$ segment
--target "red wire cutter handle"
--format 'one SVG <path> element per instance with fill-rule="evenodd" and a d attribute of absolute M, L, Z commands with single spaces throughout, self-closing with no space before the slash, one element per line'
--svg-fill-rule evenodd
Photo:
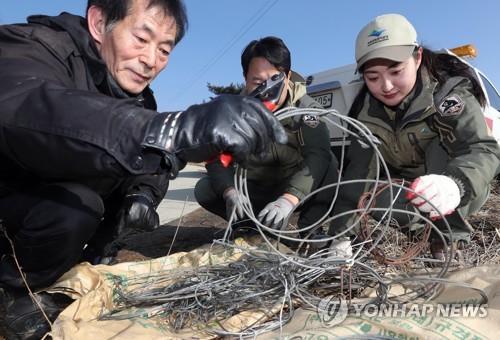
<path fill-rule="evenodd" d="M 229 153 L 221 153 L 219 157 L 220 160 L 222 164 L 225 168 L 229 167 L 229 165 L 233 162 L 233 158 L 231 154 Z M 273 112 L 276 107 L 276 104 L 270 101 L 266 101 L 262 103 L 266 106 L 266 108 L 272 112 Z"/>
<path fill-rule="evenodd" d="M 277 106 L 277 103 L 284 88 L 284 83 L 285 75 L 282 71 L 264 82 L 253 91 L 250 95 L 251 96 L 261 99 L 264 105 L 270 112 L 274 112 Z M 232 163 L 233 159 L 231 153 L 222 153 L 219 158 L 224 167 L 228 167 Z"/>
<path fill-rule="evenodd" d="M 221 153 L 219 157 L 220 160 L 222 164 L 225 168 L 229 167 L 233 160 L 232 155 L 229 153 Z"/>

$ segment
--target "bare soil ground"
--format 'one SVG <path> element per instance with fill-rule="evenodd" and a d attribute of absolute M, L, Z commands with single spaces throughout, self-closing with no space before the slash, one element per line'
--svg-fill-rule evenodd
<path fill-rule="evenodd" d="M 137 261 L 164 256 L 168 254 L 171 246 L 170 254 L 179 251 L 188 251 L 211 241 L 215 238 L 221 238 L 225 230 L 226 222 L 219 217 L 200 208 L 180 219 L 162 226 L 153 232 L 137 234 L 124 239 L 123 249 L 118 252 L 116 262 Z M 468 265 L 495 264 L 500 264 L 500 181 L 493 184 L 491 195 L 481 210 L 468 218 L 475 231 L 472 236 L 472 241 L 465 254 Z M 177 230 L 177 234 L 174 239 Z"/>
<path fill-rule="evenodd" d="M 222 237 L 226 226 L 226 221 L 202 208 L 199 208 L 191 213 L 160 227 L 156 231 L 133 235 L 124 239 L 124 244 L 123 249 L 119 251 L 115 261 L 120 262 L 137 261 L 164 256 L 168 254 L 170 249 L 170 254 L 180 251 L 189 251 L 202 245 L 211 242 L 213 239 Z"/>
<path fill-rule="evenodd" d="M 172 221 L 168 225 L 164 225 L 153 232 L 137 234 L 124 239 L 124 245 L 116 257 L 116 262 L 139 261 L 164 256 L 170 253 L 181 251 L 188 251 L 204 244 L 209 243 L 215 238 L 221 238 L 225 229 L 226 221 L 200 208 L 178 220 Z M 480 211 L 468 219 L 475 230 L 472 236 L 472 242 L 465 257 L 474 257 L 466 263 L 475 263 L 475 265 L 490 264 L 500 264 L 500 181 L 493 186 L 489 199 Z M 4 340 L 1 335 L 0 340 Z"/>

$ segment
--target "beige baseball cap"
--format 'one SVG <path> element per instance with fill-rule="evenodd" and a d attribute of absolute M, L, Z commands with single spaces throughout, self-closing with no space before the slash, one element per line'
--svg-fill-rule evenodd
<path fill-rule="evenodd" d="M 359 33 L 356 40 L 355 56 L 358 70 L 365 63 L 370 60 L 377 58 L 382 58 L 402 62 L 409 58 L 418 44 L 416 31 L 412 24 L 403 16 L 399 14 L 386 14 L 377 17 L 365 26 Z"/>

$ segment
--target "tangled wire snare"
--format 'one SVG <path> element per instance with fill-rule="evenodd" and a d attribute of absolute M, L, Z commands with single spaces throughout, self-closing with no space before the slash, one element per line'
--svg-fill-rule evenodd
<path fill-rule="evenodd" d="M 383 286 L 380 277 L 370 269 L 361 266 L 347 271 L 341 267 L 325 261 L 335 260 L 316 257 L 297 259 L 304 266 L 299 266 L 267 250 L 246 250 L 238 261 L 222 265 L 214 265 L 195 268 L 181 268 L 124 279 L 120 277 L 111 277 L 114 284 L 114 309 L 101 316 L 101 320 L 121 320 L 139 317 L 144 318 L 154 318 L 175 331 L 189 326 L 217 335 L 249 336 L 272 330 L 280 327 L 292 318 L 296 306 L 300 305 L 316 309 L 323 296 L 332 294 L 350 296 L 352 290 L 361 290 L 368 286 Z M 242 324 L 239 331 L 227 326 L 226 320 L 243 312 L 252 312 L 253 321 Z"/>
<path fill-rule="evenodd" d="M 289 244 L 294 242 L 299 245 L 297 251 L 306 246 L 311 249 L 320 249 L 322 244 L 327 244 L 343 235 L 332 235 L 328 236 L 323 234 L 320 238 L 313 237 L 316 231 L 320 231 L 337 217 L 331 215 L 336 200 L 338 196 L 340 187 L 343 183 L 339 175 L 337 182 L 318 188 L 303 198 L 291 213 L 287 216 L 285 227 L 279 230 L 273 229 L 264 225 L 257 219 L 253 210 L 248 192 L 246 174 L 246 170 L 237 167 L 235 174 L 235 186 L 240 198 L 240 202 L 247 217 L 258 230 L 268 245 L 272 246 L 272 242 L 269 241 L 269 236 L 279 240 L 287 241 Z M 382 157 L 376 147 L 378 140 L 370 131 L 366 126 L 354 119 L 341 115 L 336 110 L 288 108 L 284 108 L 274 114 L 281 120 L 305 115 L 321 117 L 322 121 L 326 122 L 329 127 L 336 129 L 344 134 L 341 152 L 340 165 L 340 173 L 342 172 L 345 164 L 344 159 L 347 137 L 351 136 L 355 140 L 361 140 L 364 146 L 373 148 L 376 155 L 378 168 L 384 172 L 385 178 L 391 178 L 388 169 Z M 309 200 L 323 190 L 329 190 L 333 191 L 333 197 L 327 210 L 322 217 L 310 225 L 290 230 L 287 228 L 289 219 L 294 212 L 301 207 Z M 230 226 L 232 222 L 233 214 L 229 222 Z M 281 252 L 273 246 L 277 253 Z M 364 252 L 363 247 L 357 248 Z M 355 256 L 360 256 L 358 251 Z M 377 175 L 377 180 L 381 176 Z"/>
<path fill-rule="evenodd" d="M 377 147 L 377 140 L 366 126 L 351 118 L 343 116 L 332 110 L 287 108 L 275 113 L 280 120 L 303 114 L 319 116 L 326 122 L 344 133 L 344 143 L 348 135 L 363 147 L 373 149 L 376 173 L 373 180 L 357 179 L 344 181 L 339 177 L 337 182 L 314 190 L 299 203 L 298 208 L 305 201 L 322 190 L 334 189 L 333 198 L 325 214 L 315 222 L 298 230 L 288 230 L 287 225 L 279 230 L 270 228 L 261 223 L 255 215 L 249 195 L 247 181 L 247 170 L 237 167 L 235 173 L 235 185 L 243 210 L 264 241 L 264 249 L 243 250 L 244 255 L 236 263 L 219 266 L 210 266 L 157 273 L 125 282 L 116 281 L 117 308 L 102 317 L 106 319 L 119 319 L 157 315 L 175 330 L 182 328 L 203 324 L 208 332 L 221 336 L 251 336 L 281 327 L 292 318 L 294 309 L 298 305 L 315 309 L 324 295 L 331 295 L 349 299 L 365 294 L 364 289 L 370 287 L 375 291 L 376 297 L 368 296 L 372 303 L 385 303 L 394 298 L 394 294 L 390 294 L 391 286 L 404 283 L 406 290 L 395 298 L 408 301 L 429 292 L 429 282 L 413 278 L 397 264 L 406 263 L 422 252 L 423 244 L 428 241 L 430 227 L 424 230 L 418 242 L 408 242 L 402 256 L 393 256 L 380 249 L 379 240 L 394 229 L 388 226 L 393 213 L 401 212 L 392 206 L 399 194 L 393 193 L 393 186 L 400 192 L 405 190 L 401 184 L 393 183 L 387 166 Z M 363 241 L 352 245 L 353 255 L 342 256 L 329 246 L 306 254 L 298 252 L 282 251 L 275 240 L 303 243 L 309 247 L 321 242 L 328 242 L 340 238 L 342 234 L 327 236 L 320 240 L 309 238 L 315 229 L 321 229 L 334 219 L 345 214 L 331 214 L 341 186 L 360 182 L 372 184 L 371 194 L 362 198 L 360 207 L 350 212 L 364 212 L 356 217 L 365 224 L 362 229 Z M 236 331 L 225 326 L 225 320 L 246 311 L 250 312 L 260 310 L 263 318 Z M 228 240 L 235 214 L 233 211 L 223 240 L 213 242 L 226 248 L 242 249 Z M 370 213 L 381 210 L 387 222 L 379 223 L 370 230 L 366 220 Z M 385 185 L 389 187 L 389 206 L 381 209 L 374 205 Z M 370 253 L 372 249 L 385 262 L 383 268 L 374 265 Z M 344 170 L 345 142 L 340 157 L 340 174 Z M 396 275 L 385 276 L 388 264 L 392 264 Z M 368 240 L 377 229 L 382 232 L 374 243 Z M 351 231 L 358 225 L 356 220 L 346 231 Z M 434 276 L 444 276 L 446 267 Z"/>
<path fill-rule="evenodd" d="M 389 235 L 397 234 L 396 240 L 398 244 L 384 244 L 383 238 L 380 238 L 381 234 L 376 232 L 381 230 L 376 228 L 379 223 L 371 223 L 371 218 L 369 212 L 374 211 L 376 206 L 377 198 L 387 190 L 392 190 L 391 183 L 382 183 L 377 186 L 374 194 L 372 191 L 364 193 L 361 197 L 358 204 L 358 209 L 363 210 L 361 213 L 360 234 L 361 240 L 370 240 L 377 245 L 370 251 L 377 261 L 382 264 L 393 265 L 404 265 L 411 261 L 428 248 L 428 243 L 432 228 L 430 224 L 426 223 L 418 230 L 412 230 L 406 226 L 399 226 L 397 222 L 392 219 L 390 215 L 386 217 L 392 228 L 385 230 L 384 234 L 386 240 L 390 238 Z M 393 182 L 403 186 L 405 181 L 394 179 Z M 393 209 L 392 213 L 402 213 L 402 210 Z M 398 251 L 402 252 L 400 255 L 394 254 Z M 407 214 L 411 214 L 413 212 L 403 211 Z M 393 252 L 393 257 L 387 252 Z"/>

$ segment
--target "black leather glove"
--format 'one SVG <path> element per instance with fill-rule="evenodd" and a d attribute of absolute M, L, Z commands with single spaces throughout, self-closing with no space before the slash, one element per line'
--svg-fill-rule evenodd
<path fill-rule="evenodd" d="M 263 153 L 270 142 L 286 143 L 287 139 L 286 134 L 281 124 L 263 105 L 260 101 L 254 98 L 237 95 L 222 95 L 207 103 L 191 106 L 183 112 L 175 113 L 163 113 L 156 115 L 148 125 L 143 143 L 143 147 L 151 147 L 164 151 L 174 178 L 179 167 L 185 162 L 200 162 L 213 159 L 223 152 L 230 153 L 237 162 L 244 162 L 249 155 Z"/>
<path fill-rule="evenodd" d="M 133 194 L 125 196 L 123 204 L 117 216 L 117 223 L 115 229 L 115 236 L 120 236 L 125 230 L 137 230 L 152 231 L 159 227 L 159 216 L 155 210 L 155 206 L 152 200 L 147 196 L 139 194 Z"/>

